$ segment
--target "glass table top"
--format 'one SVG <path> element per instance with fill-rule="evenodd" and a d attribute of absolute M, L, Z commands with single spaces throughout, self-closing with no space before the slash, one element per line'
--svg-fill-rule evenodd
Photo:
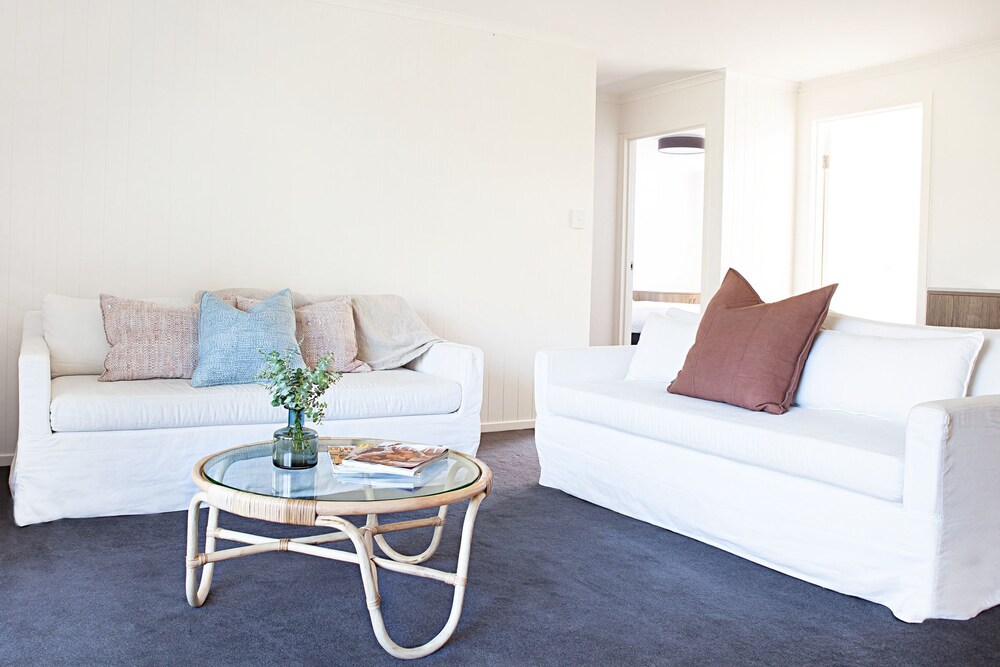
<path fill-rule="evenodd" d="M 462 489 L 474 483 L 480 478 L 482 471 L 473 459 L 451 452 L 447 458 L 432 464 L 413 477 L 379 475 L 367 476 L 334 474 L 330 450 L 340 457 L 362 443 L 398 442 L 393 440 L 320 438 L 319 462 L 314 468 L 303 470 L 284 470 L 272 464 L 272 442 L 265 442 L 227 450 L 209 458 L 202 468 L 202 475 L 211 482 L 239 491 L 280 498 L 353 502 L 403 499 L 430 496 Z"/>

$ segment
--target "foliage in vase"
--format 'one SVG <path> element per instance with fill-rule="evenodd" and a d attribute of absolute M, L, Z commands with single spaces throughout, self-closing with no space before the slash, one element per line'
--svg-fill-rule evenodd
<path fill-rule="evenodd" d="M 342 377 L 341 373 L 331 370 L 334 358 L 330 355 L 325 355 L 319 358 L 314 368 L 310 369 L 306 366 L 299 366 L 294 362 L 299 355 L 297 350 L 289 349 L 283 354 L 277 351 L 261 352 L 265 357 L 265 366 L 255 378 L 270 392 L 272 406 L 280 407 L 299 412 L 316 424 L 320 424 L 325 415 L 327 404 L 321 400 L 325 392 Z M 301 440 L 301 420 L 297 420 L 295 424 L 297 440 Z"/>

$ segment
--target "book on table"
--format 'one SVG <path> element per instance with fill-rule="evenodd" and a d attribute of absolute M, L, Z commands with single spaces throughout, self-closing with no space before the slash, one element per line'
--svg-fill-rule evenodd
<path fill-rule="evenodd" d="M 419 445 L 396 442 L 360 445 L 339 462 L 334 464 L 333 469 L 336 474 L 355 475 L 364 474 L 386 476 L 413 477 L 432 464 L 447 457 L 450 450 L 444 447 Z"/>

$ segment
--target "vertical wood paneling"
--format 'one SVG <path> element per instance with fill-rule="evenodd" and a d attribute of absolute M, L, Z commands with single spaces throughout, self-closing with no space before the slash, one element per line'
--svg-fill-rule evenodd
<path fill-rule="evenodd" d="M 20 343 L 20 328 L 23 312 L 31 306 L 34 251 L 34 226 L 37 161 L 37 137 L 39 129 L 38 105 L 42 7 L 40 3 L 17 3 L 15 20 L 16 30 L 14 37 L 14 70 L 10 82 L 12 93 L 10 162 L 11 166 L 10 183 L 11 199 L 9 209 L 9 247 L 4 249 L 7 260 L 8 303 L 6 353 L 8 360 L 4 382 L 7 387 L 6 422 L 6 451 L 12 451 L 16 420 L 16 401 L 17 354 Z"/>
<path fill-rule="evenodd" d="M 109 121 L 111 52 L 112 0 L 90 0 L 86 5 L 88 9 L 85 26 L 86 38 L 85 99 L 79 112 L 83 123 L 82 174 L 81 230 L 78 249 L 78 283 L 74 291 L 67 289 L 67 293 L 76 296 L 98 293 L 103 288 L 104 244 L 104 230 L 107 199 L 107 174 L 109 147 Z"/>
<path fill-rule="evenodd" d="M 80 246 L 82 238 L 82 217 L 84 158 L 84 128 L 85 116 L 82 112 L 86 105 L 87 57 L 87 3 L 69 2 L 65 5 L 61 91 L 59 106 L 59 160 L 57 177 L 57 214 L 54 227 L 57 232 L 53 249 L 54 264 L 45 270 L 55 273 L 55 290 L 64 294 L 75 294 L 78 288 L 81 263 Z"/>
<path fill-rule="evenodd" d="M 60 159 L 61 100 L 65 44 L 66 10 L 64 0 L 41 0 L 36 111 L 35 171 L 33 199 L 33 222 L 29 225 L 33 232 L 32 259 L 30 277 L 32 289 L 28 299 L 29 303 L 37 303 L 50 283 L 48 279 L 54 267 L 51 262 L 41 261 L 41 253 L 48 254 L 57 249 Z"/>
<path fill-rule="evenodd" d="M 17 344 L 19 338 L 13 325 L 14 318 L 10 302 L 10 266 L 12 246 L 12 204 L 14 168 L 13 159 L 14 129 L 15 73 L 17 45 L 17 35 L 16 30 L 18 15 L 16 3 L 3 1 L 0 5 L 0 266 L 4 267 L 0 272 L 0 371 L 2 379 L 0 385 L 0 433 L 6 435 L 12 432 L 16 417 L 16 359 L 10 352 Z"/>
<path fill-rule="evenodd" d="M 438 335 L 486 350 L 484 422 L 531 420 L 533 356 L 543 346 L 588 344 L 591 235 L 568 228 L 568 211 L 592 202 L 594 60 L 579 50 L 465 28 L 301 0 L 24 0 L 0 3 L 0 241 L 5 264 L 0 269 L 4 382 L 3 454 L 12 453 L 16 437 L 16 366 L 22 315 L 50 291 L 95 298 L 101 291 L 129 296 L 189 294 L 203 288 L 250 285 L 324 293 L 399 293 L 408 298 Z"/>
<path fill-rule="evenodd" d="M 767 300 L 783 298 L 790 293 L 794 218 L 794 162 L 797 95 L 791 84 L 730 71 L 726 77 L 726 116 L 722 248 L 723 270 L 730 266 L 742 271 Z"/>

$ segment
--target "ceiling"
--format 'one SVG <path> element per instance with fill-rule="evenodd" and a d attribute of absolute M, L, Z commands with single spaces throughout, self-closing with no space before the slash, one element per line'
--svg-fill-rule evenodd
<path fill-rule="evenodd" d="M 1000 0 L 403 0 L 409 6 L 565 36 L 596 52 L 598 84 L 603 93 L 619 94 L 725 67 L 792 81 L 802 81 L 946 50 L 1000 39 Z"/>

